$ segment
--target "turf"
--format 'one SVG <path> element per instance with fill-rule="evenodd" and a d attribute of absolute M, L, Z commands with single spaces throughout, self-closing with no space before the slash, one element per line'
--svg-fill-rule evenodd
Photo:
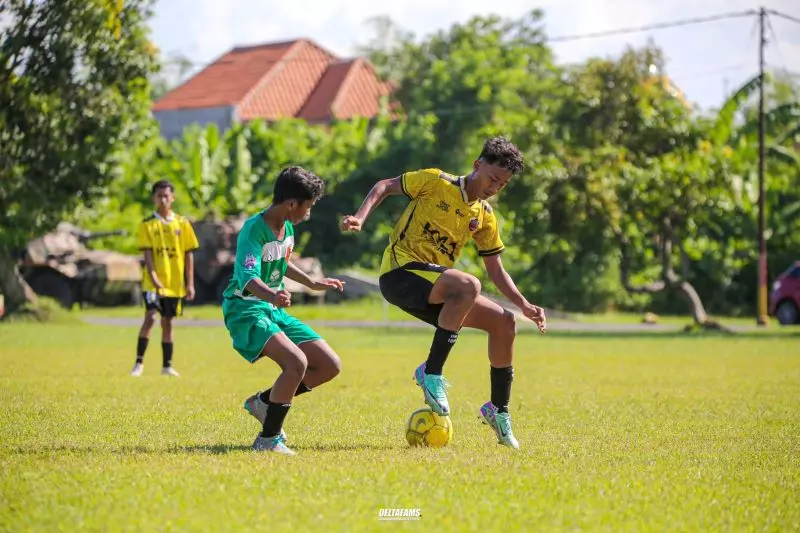
<path fill-rule="evenodd" d="M 428 349 L 430 330 L 321 330 L 343 358 L 343 374 L 334 382 L 297 399 L 285 426 L 298 457 L 278 457 L 249 451 L 258 424 L 241 409 L 242 399 L 272 381 L 278 371 L 269 361 L 248 366 L 232 349 L 222 328 L 178 328 L 176 335 L 176 365 L 183 377 L 174 380 L 159 375 L 159 343 L 151 343 L 142 379 L 128 378 L 137 329 L 111 326 L 17 324 L 0 326 L 0 467 L 0 531 L 381 531 L 385 530 L 474 531 L 478 530 L 541 531 L 580 530 L 625 531 L 789 531 L 800 529 L 800 354 L 796 336 L 540 336 L 529 332 L 519 335 L 512 409 L 515 432 L 523 447 L 517 452 L 498 446 L 490 431 L 476 421 L 476 411 L 489 394 L 484 335 L 464 333 L 447 365 L 455 436 L 451 446 L 440 450 L 408 448 L 403 437 L 404 418 L 422 402 L 410 377 Z M 421 522 L 377 522 L 380 508 L 420 508 Z"/>

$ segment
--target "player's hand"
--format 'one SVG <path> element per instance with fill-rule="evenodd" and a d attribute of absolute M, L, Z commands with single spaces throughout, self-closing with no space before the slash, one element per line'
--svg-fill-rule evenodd
<path fill-rule="evenodd" d="M 195 289 L 194 285 L 188 285 L 186 288 L 186 295 L 185 300 L 190 301 L 194 300 L 195 296 Z"/>
<path fill-rule="evenodd" d="M 528 303 L 521 308 L 521 309 L 525 317 L 533 321 L 537 326 L 542 334 L 546 333 L 546 328 L 547 328 L 545 312 L 543 308 L 529 303 Z"/>
<path fill-rule="evenodd" d="M 291 304 L 291 293 L 284 289 L 277 291 L 273 297 L 273 304 L 277 307 L 281 308 L 285 307 L 289 307 Z"/>
<path fill-rule="evenodd" d="M 349 215 L 343 218 L 342 223 L 342 230 L 346 232 L 357 232 L 361 231 L 362 227 L 363 221 L 355 216 Z"/>
<path fill-rule="evenodd" d="M 340 292 L 343 292 L 344 286 L 346 282 L 338 279 L 332 278 L 325 278 L 321 280 L 314 283 L 313 290 L 319 290 L 336 289 Z"/>

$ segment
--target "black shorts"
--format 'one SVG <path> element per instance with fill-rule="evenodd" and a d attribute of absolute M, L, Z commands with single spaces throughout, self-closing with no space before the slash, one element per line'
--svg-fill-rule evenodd
<path fill-rule="evenodd" d="M 182 314 L 182 298 L 176 297 L 163 297 L 159 296 L 154 292 L 142 292 L 146 310 L 157 310 L 162 317 L 175 317 Z"/>
<path fill-rule="evenodd" d="M 379 283 L 382 294 L 389 303 L 398 307 L 407 313 L 435 327 L 438 326 L 438 318 L 444 304 L 430 304 L 428 300 L 435 281 L 441 273 L 445 272 L 449 268 L 440 265 L 418 262 L 411 262 L 380 276 Z"/>

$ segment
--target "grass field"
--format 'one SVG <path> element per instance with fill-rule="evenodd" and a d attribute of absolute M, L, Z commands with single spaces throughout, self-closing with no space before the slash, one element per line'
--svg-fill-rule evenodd
<path fill-rule="evenodd" d="M 298 457 L 255 454 L 248 449 L 259 427 L 241 408 L 242 399 L 272 381 L 278 372 L 270 362 L 248 365 L 232 351 L 224 328 L 178 328 L 176 335 L 176 365 L 183 377 L 174 380 L 158 375 L 160 352 L 158 341 L 151 343 L 142 379 L 127 377 L 133 362 L 136 328 L 110 326 L 13 324 L 0 326 L 0 466 L 0 531 L 421 531 L 524 531 L 594 530 L 615 531 L 796 531 L 800 529 L 800 345 L 796 336 L 565 335 L 544 337 L 526 332 L 518 337 L 512 415 L 522 449 L 516 452 L 497 445 L 490 430 L 476 421 L 476 410 L 489 396 L 484 335 L 463 333 L 447 366 L 455 436 L 448 449 L 409 449 L 403 438 L 404 417 L 423 403 L 410 375 L 428 349 L 430 330 L 321 329 L 343 358 L 343 374 L 332 383 L 297 399 L 285 426 Z M 380 508 L 420 508 L 421 522 L 378 522 Z"/>
<path fill-rule="evenodd" d="M 393 322 L 414 320 L 405 313 L 396 307 L 386 304 L 378 294 L 356 301 L 348 301 L 332 305 L 292 305 L 291 313 L 304 320 L 356 320 L 370 322 Z M 642 314 L 617 312 L 594 314 L 568 313 L 569 321 L 590 324 L 636 324 L 641 322 Z M 137 306 L 126 306 L 111 308 L 89 308 L 77 313 L 85 316 L 141 319 L 142 308 Z M 186 305 L 184 309 L 184 320 L 222 320 L 221 308 L 217 305 L 204 305 L 200 306 Z M 728 327 L 745 326 L 755 326 L 755 319 L 748 317 L 715 317 L 719 322 Z M 687 316 L 661 316 L 658 323 L 680 327 L 690 324 L 692 319 Z M 773 333 L 785 333 L 792 328 L 781 327 L 773 318 L 767 326 L 758 330 Z M 566 320 L 560 316 L 547 318 L 550 324 L 556 324 Z M 532 323 L 520 322 L 519 326 L 535 329 Z"/>

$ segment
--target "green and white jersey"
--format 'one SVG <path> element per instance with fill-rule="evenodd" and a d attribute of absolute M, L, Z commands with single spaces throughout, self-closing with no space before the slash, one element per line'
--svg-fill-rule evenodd
<path fill-rule="evenodd" d="M 227 288 L 224 292 L 224 298 L 237 298 L 262 301 L 244 288 L 251 279 L 260 278 L 267 286 L 276 291 L 284 288 L 283 280 L 294 245 L 294 227 L 289 221 L 284 222 L 284 239 L 279 241 L 263 219 L 263 211 L 247 219 L 237 237 L 237 248 L 233 275 Z"/>

